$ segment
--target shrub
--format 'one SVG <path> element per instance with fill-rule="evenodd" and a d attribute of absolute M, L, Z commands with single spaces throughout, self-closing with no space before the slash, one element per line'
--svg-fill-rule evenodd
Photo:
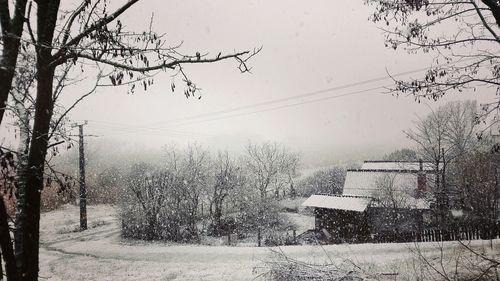
<path fill-rule="evenodd" d="M 298 244 L 297 243 L 293 236 L 288 232 L 278 231 L 274 231 L 272 230 L 264 235 L 264 245 L 272 247 L 273 246 L 294 245 Z"/>
<path fill-rule="evenodd" d="M 297 192 L 298 196 L 308 197 L 314 194 L 341 194 L 346 174 L 346 170 L 342 168 L 336 167 L 331 168 L 317 171 L 311 175 L 304 178 L 297 183 Z"/>
<path fill-rule="evenodd" d="M 221 221 L 219 225 L 215 224 L 212 222 L 209 224 L 207 234 L 211 236 L 218 236 L 227 235 L 235 232 L 237 228 L 236 218 L 228 216 L 226 217 L 221 218 Z"/>
<path fill-rule="evenodd" d="M 277 202 L 270 200 L 260 201 L 257 199 L 253 200 L 248 200 L 240 206 L 240 211 L 237 216 L 236 220 L 237 224 L 237 231 L 243 233 L 255 233 L 258 229 L 265 230 L 276 229 L 274 230 L 285 229 L 290 225 L 286 217 L 280 214 L 280 207 Z"/>
<path fill-rule="evenodd" d="M 344 260 L 334 264 L 333 262 L 329 264 L 316 264 L 297 260 L 287 256 L 281 251 L 271 250 L 271 259 L 265 261 L 265 272 L 261 274 L 269 280 L 278 281 L 292 281 L 313 280 L 311 281 L 336 280 L 353 281 L 374 280 L 371 275 L 366 273 L 358 266 L 349 260 Z"/>

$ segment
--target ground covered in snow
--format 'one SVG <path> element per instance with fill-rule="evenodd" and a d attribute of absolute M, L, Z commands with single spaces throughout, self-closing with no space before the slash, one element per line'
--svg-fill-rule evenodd
<path fill-rule="evenodd" d="M 119 221 L 115 218 L 116 211 L 111 205 L 88 206 L 89 230 L 78 232 L 79 220 L 79 208 L 74 206 L 65 206 L 58 210 L 42 214 L 41 225 L 40 276 L 42 280 L 254 280 L 266 271 L 264 261 L 274 258 L 269 248 L 248 247 L 187 245 L 155 242 L 151 243 L 123 240 L 120 236 Z M 327 263 L 338 260 L 349 259 L 361 266 L 380 272 L 397 272 L 412 256 L 411 249 L 414 245 L 401 243 L 402 244 L 371 244 L 315 246 L 284 246 L 273 250 L 281 251 L 292 258 L 310 262 Z M 426 254 L 439 256 L 441 252 L 435 244 L 420 243 L 420 247 Z M 292 214 L 292 220 L 302 224 L 300 229 L 304 230 L 311 226 L 311 219 Z M 477 248 L 490 248 L 490 241 L 475 241 Z M 446 256 L 455 247 L 453 243 L 441 245 Z M 500 241 L 494 241 L 493 254 L 500 253 Z"/>

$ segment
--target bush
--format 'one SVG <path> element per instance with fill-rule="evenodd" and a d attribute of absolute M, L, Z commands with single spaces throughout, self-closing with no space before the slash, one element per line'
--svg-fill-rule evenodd
<path fill-rule="evenodd" d="M 288 232 L 276 231 L 271 231 L 264 235 L 264 245 L 272 247 L 273 246 L 293 245 L 297 245 L 296 239 Z"/>
<path fill-rule="evenodd" d="M 272 229 L 277 230 L 285 230 L 290 224 L 286 217 L 280 214 L 280 207 L 277 202 L 270 200 L 266 200 L 261 202 L 256 199 L 254 200 L 247 200 L 241 205 L 240 210 L 236 218 L 237 227 L 237 231 L 241 233 L 255 233 L 257 229 L 268 230 Z"/>
<path fill-rule="evenodd" d="M 345 169 L 337 167 L 333 167 L 325 170 L 320 170 L 305 178 L 299 181 L 297 185 L 297 192 L 298 196 L 308 197 L 314 194 L 341 194 L 346 174 L 347 173 Z"/>
<path fill-rule="evenodd" d="M 47 211 L 54 210 L 65 204 L 71 203 L 75 204 L 76 200 L 75 196 L 77 185 L 62 192 L 60 187 L 56 185 L 50 185 L 45 187 L 42 191 L 41 198 L 41 211 Z"/>
<path fill-rule="evenodd" d="M 195 242 L 199 241 L 199 234 L 200 230 L 196 227 L 194 228 L 189 225 L 183 215 L 179 212 L 169 208 L 162 208 L 157 214 L 149 217 L 138 204 L 130 204 L 123 204 L 121 207 L 120 217 L 122 222 L 122 236 L 128 238 L 152 241 L 153 240 L 157 240 L 181 242 Z"/>
<path fill-rule="evenodd" d="M 227 235 L 235 232 L 237 228 L 236 218 L 232 217 L 228 216 L 229 217 L 225 217 L 221 218 L 221 222 L 218 226 L 212 222 L 209 224 L 207 234 L 211 236 L 218 236 Z"/>
<path fill-rule="evenodd" d="M 206 179 L 206 169 L 206 164 L 201 156 L 194 156 L 188 151 L 180 159 L 176 158 L 166 163 L 166 167 L 153 166 L 144 163 L 133 165 L 130 172 L 126 177 L 121 215 L 122 221 L 122 236 L 131 238 L 149 240 L 167 240 L 179 242 L 199 241 L 199 232 L 198 225 L 202 218 L 198 212 L 201 198 L 201 191 Z"/>

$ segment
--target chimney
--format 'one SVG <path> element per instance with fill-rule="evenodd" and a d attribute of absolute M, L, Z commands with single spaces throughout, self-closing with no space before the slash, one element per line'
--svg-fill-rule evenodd
<path fill-rule="evenodd" d="M 427 181 L 425 172 L 423 170 L 423 163 L 421 159 L 419 159 L 419 171 L 417 175 L 417 183 L 416 198 L 421 198 L 426 193 L 427 189 Z"/>

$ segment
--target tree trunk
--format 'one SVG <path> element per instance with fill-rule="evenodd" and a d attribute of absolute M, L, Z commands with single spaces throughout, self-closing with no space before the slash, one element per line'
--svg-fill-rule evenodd
<path fill-rule="evenodd" d="M 156 216 L 149 214 L 146 215 L 148 224 L 147 225 L 146 236 L 146 240 L 151 241 L 155 240 L 157 238 L 155 229 L 156 227 Z"/>
<path fill-rule="evenodd" d="M 214 204 L 215 209 L 213 213 L 213 226 L 214 234 L 217 235 L 221 235 L 222 233 L 221 216 L 222 218 L 222 201 L 217 201 L 215 205 Z"/>
<path fill-rule="evenodd" d="M 482 0 L 482 1 L 490 10 L 494 17 L 498 27 L 500 27 L 500 5 L 498 1 L 492 0 Z"/>
<path fill-rule="evenodd" d="M 38 277 L 39 247 L 40 198 L 43 185 L 44 163 L 47 150 L 49 127 L 53 109 L 52 92 L 52 84 L 54 73 L 52 69 L 39 69 L 37 76 L 37 94 L 34 129 L 29 152 L 28 161 L 29 172 L 26 176 L 26 187 L 24 193 L 24 200 L 20 200 L 18 204 L 18 214 L 16 218 L 16 255 L 18 270 L 21 274 L 22 280 L 37 280 Z"/>
<path fill-rule="evenodd" d="M 29 116 L 24 104 L 22 103 L 23 97 L 19 96 L 18 98 L 16 95 L 16 103 L 15 107 L 20 120 L 19 121 L 19 129 L 20 137 L 18 151 L 17 176 L 16 197 L 16 222 L 18 221 L 20 216 L 22 216 L 22 211 L 25 204 L 26 181 L 29 173 L 28 168 L 28 161 L 29 143 L 30 139 L 29 134 L 30 129 L 29 124 Z M 18 243 L 23 240 L 19 240 L 15 239 L 15 248 L 20 250 L 23 246 Z"/>
<path fill-rule="evenodd" d="M 4 21 L 9 21 L 10 30 L 2 30 L 3 40 L 3 48 L 0 57 L 0 125 L 2 122 L 3 116 L 15 73 L 15 71 L 20 44 L 20 39 L 23 29 L 25 12 L 26 8 L 27 0 L 18 0 L 15 4 L 14 17 L 12 21 L 6 9 L 0 9 L 0 20 Z"/>
<path fill-rule="evenodd" d="M 197 208 L 198 203 L 196 199 L 196 203 L 195 201 L 192 207 L 191 205 L 190 215 L 188 217 L 188 230 L 190 238 L 190 239 L 194 238 L 198 236 L 198 233 L 196 224 L 198 215 L 197 210 L 198 206 Z"/>
<path fill-rule="evenodd" d="M 48 135 L 54 106 L 53 95 L 54 68 L 49 66 L 52 60 L 51 48 L 59 7 L 59 0 L 37 1 L 37 35 L 38 43 L 36 47 L 37 63 L 36 68 L 37 90 L 33 130 L 28 158 L 28 166 L 29 172 L 26 176 L 26 186 L 24 202 L 20 205 L 16 221 L 15 244 L 16 261 L 21 280 L 28 281 L 38 280 L 39 252 L 39 236 L 40 204 L 41 192 L 43 188 L 44 165 L 48 144 Z"/>
<path fill-rule="evenodd" d="M 4 201 L 3 197 L 0 193 L 0 244 L 1 252 L 3 256 L 5 262 L 6 274 L 8 281 L 12 281 L 19 280 L 17 271 L 16 266 L 16 262 L 14 254 L 13 245 L 11 239 L 9 227 L 8 222 L 8 217 L 7 212 Z"/>
<path fill-rule="evenodd" d="M 10 91 L 15 71 L 13 70 L 9 70 L 10 68 L 15 69 L 16 64 L 11 62 L 11 56 L 9 56 L 6 53 L 0 60 L 0 81 L 2 81 L 0 84 L 0 123 L 1 125 L 7 102 L 8 96 Z M 5 46 L 3 50 L 7 49 Z"/>

